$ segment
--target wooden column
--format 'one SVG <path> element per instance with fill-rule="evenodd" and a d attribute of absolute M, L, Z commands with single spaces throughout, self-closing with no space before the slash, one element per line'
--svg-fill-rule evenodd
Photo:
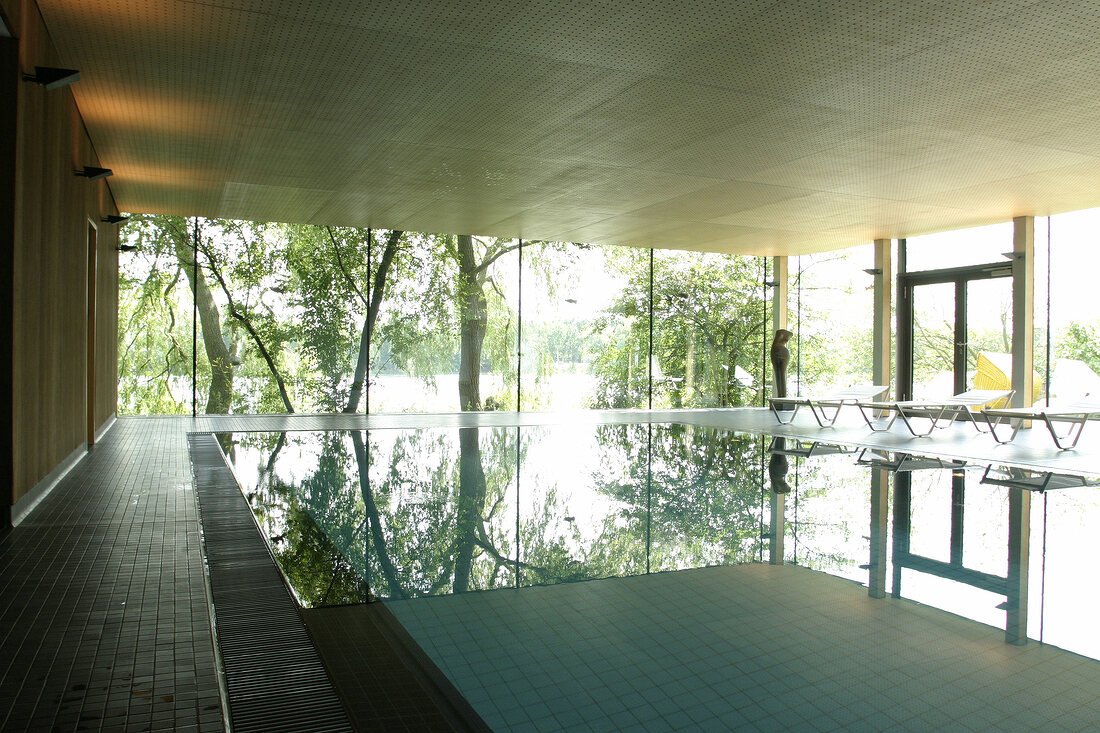
<path fill-rule="evenodd" d="M 788 329 L 788 281 L 789 277 L 788 264 L 788 256 L 777 256 L 772 258 L 773 266 L 773 280 L 776 284 L 773 290 L 772 305 L 772 330 Z"/>
<path fill-rule="evenodd" d="M 94 445 L 97 425 L 96 414 L 96 404 L 97 366 L 96 362 L 97 330 L 96 314 L 97 310 L 98 271 L 97 260 L 98 239 L 96 226 L 89 221 L 87 231 L 87 307 L 86 314 L 87 324 L 86 351 L 87 355 L 86 376 L 86 441 L 89 446 Z"/>
<path fill-rule="evenodd" d="M 788 292 L 789 268 L 787 256 L 777 256 L 772 258 L 772 280 L 775 284 L 772 297 L 772 335 L 776 330 L 788 328 Z M 785 521 L 786 495 L 770 491 L 770 500 L 771 517 L 770 524 L 769 563 L 782 565 L 784 561 L 785 545 Z"/>
<path fill-rule="evenodd" d="M 1012 402 L 1015 407 L 1031 407 L 1034 386 L 1033 382 L 1034 340 L 1033 336 L 1034 318 L 1034 247 L 1035 243 L 1034 216 L 1014 217 L 1013 247 L 1012 334 L 1012 386 L 1015 391 Z"/>
<path fill-rule="evenodd" d="M 874 283 L 873 348 L 872 380 L 875 385 L 890 385 L 892 377 L 892 316 L 891 309 L 893 272 L 891 247 L 892 241 L 888 239 L 875 239 L 874 244 Z"/>
<path fill-rule="evenodd" d="M 785 543 L 785 522 L 786 494 L 777 493 L 769 490 L 771 515 L 770 524 L 769 563 L 775 565 L 782 565 L 784 561 Z"/>

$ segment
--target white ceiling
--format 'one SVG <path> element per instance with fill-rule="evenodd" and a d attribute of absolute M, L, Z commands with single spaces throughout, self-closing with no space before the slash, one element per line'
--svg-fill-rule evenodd
<path fill-rule="evenodd" d="M 599 0 L 37 0 L 64 65 L 81 69 L 74 93 L 121 210 L 770 254 L 798 253 L 1100 205 L 1100 3 L 1006 0 L 790 0 L 786 2 Z"/>

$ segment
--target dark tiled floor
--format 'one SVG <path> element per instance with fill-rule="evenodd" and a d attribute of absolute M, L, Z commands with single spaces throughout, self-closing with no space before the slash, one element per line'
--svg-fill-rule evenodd
<path fill-rule="evenodd" d="M 2 730 L 134 730 L 219 731 L 223 726 L 196 508 L 183 426 L 179 420 L 120 420 L 21 525 L 0 541 L 0 723 Z"/>

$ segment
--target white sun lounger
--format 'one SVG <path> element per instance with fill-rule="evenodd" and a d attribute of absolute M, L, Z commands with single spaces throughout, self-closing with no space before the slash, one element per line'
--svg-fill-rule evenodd
<path fill-rule="evenodd" d="M 808 407 L 821 427 L 830 427 L 834 425 L 841 408 L 845 405 L 854 404 L 880 396 L 888 391 L 889 386 L 871 385 L 858 385 L 832 394 L 815 397 L 769 397 L 769 405 L 779 423 L 785 425 L 792 422 L 801 407 Z M 791 411 L 790 417 L 785 421 L 779 412 Z M 830 418 L 826 411 L 829 408 L 835 408 Z"/>
<path fill-rule="evenodd" d="M 899 417 L 908 430 L 916 437 L 927 437 L 938 427 L 947 427 L 940 424 L 946 417 L 948 425 L 965 412 L 979 432 L 984 432 L 975 413 L 974 409 L 993 401 L 1010 398 L 1014 390 L 988 390 L 972 389 L 942 400 L 874 401 L 864 401 L 857 403 L 862 415 L 872 431 L 880 432 L 888 430 Z M 876 427 L 866 410 L 879 411 L 889 411 L 894 413 L 885 426 Z M 930 426 L 927 431 L 919 432 L 910 420 L 918 417 L 930 420 Z"/>
<path fill-rule="evenodd" d="M 1044 422 L 1056 446 L 1061 450 L 1069 450 L 1075 447 L 1086 423 L 1090 419 L 1100 418 L 1100 398 L 1086 398 L 1057 405 L 1043 406 L 1037 405 L 1027 408 L 986 409 L 981 412 L 986 421 L 995 440 L 1003 445 L 1014 440 L 1025 421 L 1035 420 Z M 1007 438 L 998 435 L 993 424 L 1000 419 L 1008 419 L 1013 426 L 1011 435 Z M 1069 423 L 1069 428 L 1064 435 L 1059 435 L 1054 423 Z"/>

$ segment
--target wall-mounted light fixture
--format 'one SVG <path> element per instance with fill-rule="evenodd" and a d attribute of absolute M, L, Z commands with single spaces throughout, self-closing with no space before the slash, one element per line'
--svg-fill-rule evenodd
<path fill-rule="evenodd" d="M 80 79 L 79 70 L 51 67 L 35 66 L 35 74 L 23 74 L 23 80 L 37 83 L 43 85 L 46 89 L 50 90 L 66 86 Z"/>
<path fill-rule="evenodd" d="M 101 221 L 106 223 L 113 224 L 121 224 L 127 222 L 129 219 L 129 217 L 118 215 L 109 215 L 102 217 Z"/>
<path fill-rule="evenodd" d="M 88 166 L 84 166 L 82 170 L 75 171 L 75 175 L 78 176 L 86 177 L 90 180 L 99 180 L 113 175 L 113 171 L 111 169 Z"/>

